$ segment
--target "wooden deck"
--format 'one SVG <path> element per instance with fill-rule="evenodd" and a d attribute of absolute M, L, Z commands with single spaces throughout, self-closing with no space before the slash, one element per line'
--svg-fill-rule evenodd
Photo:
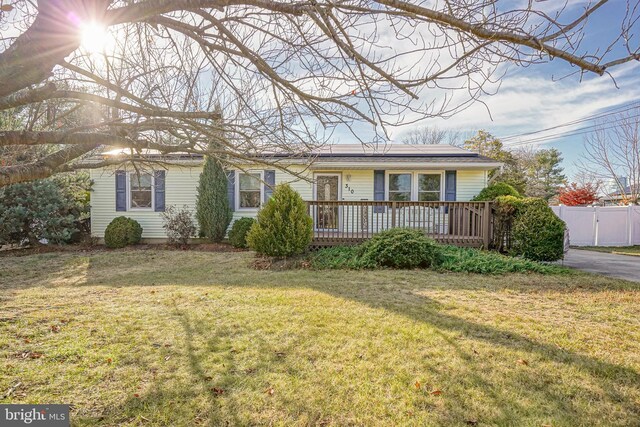
<path fill-rule="evenodd" d="M 407 202 L 385 201 L 308 201 L 308 212 L 314 221 L 314 233 L 313 246 L 327 246 L 356 244 L 368 239 L 378 232 L 397 227 L 411 228 L 421 230 L 428 236 L 441 243 L 469 247 L 488 247 L 490 239 L 491 213 L 491 202 Z"/>

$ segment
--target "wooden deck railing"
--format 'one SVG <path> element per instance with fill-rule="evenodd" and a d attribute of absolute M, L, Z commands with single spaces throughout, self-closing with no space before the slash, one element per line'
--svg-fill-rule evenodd
<path fill-rule="evenodd" d="M 490 242 L 491 214 L 491 202 L 432 202 L 360 201 L 315 201 L 307 201 L 309 215 L 313 218 L 314 228 L 314 246 L 325 246 L 347 244 L 354 244 L 370 238 L 376 233 L 395 227 L 404 227 L 422 230 L 425 234 L 442 243 L 463 246 L 488 248 Z"/>

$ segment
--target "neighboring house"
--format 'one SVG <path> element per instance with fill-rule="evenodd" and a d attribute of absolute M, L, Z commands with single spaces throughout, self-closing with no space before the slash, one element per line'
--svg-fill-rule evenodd
<path fill-rule="evenodd" d="M 345 229 L 351 233 L 370 233 L 380 229 L 382 222 L 393 219 L 395 225 L 401 226 L 396 210 L 403 211 L 403 221 L 424 224 L 429 221 L 430 226 L 444 228 L 448 219 L 437 221 L 434 212 L 449 212 L 449 207 L 435 203 L 427 213 L 425 206 L 429 204 L 416 202 L 469 201 L 487 185 L 489 171 L 502 165 L 497 161 L 457 147 L 446 145 L 387 145 L 376 148 L 356 144 L 330 146 L 301 156 L 270 154 L 266 160 L 278 164 L 278 168 L 257 163 L 244 165 L 241 169 L 228 170 L 228 195 L 233 211 L 233 220 L 243 217 L 255 217 L 261 205 L 269 198 L 274 184 L 289 183 L 307 201 L 321 201 L 312 203 L 310 208 L 317 230 Z M 93 169 L 90 174 L 94 183 L 91 198 L 91 227 L 93 236 L 103 238 L 106 226 L 117 216 L 124 215 L 138 221 L 143 228 L 143 239 L 163 239 L 165 235 L 162 225 L 161 213 L 168 205 L 185 206 L 195 210 L 198 181 L 203 161 L 202 157 L 184 156 L 168 156 L 152 170 L 143 170 L 140 174 L 132 167 Z M 406 209 L 411 206 L 421 206 L 421 211 Z M 116 155 L 117 150 L 103 154 L 109 156 Z"/>
<path fill-rule="evenodd" d="M 638 191 L 638 187 L 630 185 L 627 185 L 624 189 L 624 193 L 618 190 L 608 194 L 600 199 L 605 206 L 617 205 L 626 204 L 637 204 L 639 203 L 638 199 L 634 200 L 636 194 L 640 193 L 640 191 Z"/>

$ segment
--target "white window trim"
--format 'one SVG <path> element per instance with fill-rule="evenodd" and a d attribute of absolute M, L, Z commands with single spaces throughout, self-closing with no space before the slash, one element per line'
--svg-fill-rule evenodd
<path fill-rule="evenodd" d="M 135 208 L 131 206 L 131 177 L 138 172 L 131 171 L 127 173 L 126 189 L 127 193 L 127 211 L 155 211 L 155 176 L 154 171 L 144 172 L 142 173 L 147 173 L 151 175 L 151 207 L 147 208 Z"/>
<path fill-rule="evenodd" d="M 389 182 L 390 184 L 389 175 L 392 174 L 407 174 L 411 175 L 411 201 L 418 201 L 418 175 L 424 174 L 433 175 L 440 175 L 440 194 L 439 201 L 444 201 L 445 191 L 445 170 L 419 170 L 415 171 L 399 170 L 385 170 L 385 200 L 389 200 Z"/>
<path fill-rule="evenodd" d="M 265 189 L 264 174 L 264 170 L 235 170 L 235 183 L 234 187 L 235 195 L 234 197 L 235 201 L 235 210 L 243 212 L 257 212 L 262 206 L 264 202 L 264 193 Z M 260 203 L 259 207 L 255 208 L 240 207 L 240 183 L 239 176 L 242 174 L 255 174 L 260 173 Z"/>

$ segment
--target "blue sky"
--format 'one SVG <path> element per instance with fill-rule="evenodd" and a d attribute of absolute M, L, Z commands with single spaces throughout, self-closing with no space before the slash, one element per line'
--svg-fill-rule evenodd
<path fill-rule="evenodd" d="M 499 137 L 544 129 L 640 100 L 640 62 L 629 63 L 610 69 L 615 82 L 608 76 L 584 75 L 581 82 L 579 75 L 565 77 L 577 69 L 558 59 L 549 63 L 522 68 L 512 65 L 504 65 L 505 75 L 497 94 L 481 98 L 486 106 L 479 103 L 449 119 L 431 119 L 414 126 L 435 126 L 441 129 L 456 129 L 464 131 L 486 130 Z M 619 34 L 621 21 L 624 15 L 626 0 L 614 0 L 601 8 L 588 24 L 580 52 L 606 48 Z M 537 145 L 542 148 L 557 147 L 563 154 L 565 172 L 570 179 L 577 170 L 575 164 L 583 151 L 583 134 L 551 140 Z M 411 127 L 391 129 L 391 138 L 397 142 Z M 620 42 L 604 59 L 610 59 L 626 54 Z M 583 1 L 570 1 L 570 12 L 577 13 L 587 4 Z M 339 132 L 340 142 L 349 142 L 349 137 Z M 573 129 L 591 124 L 582 123 Z M 638 45 L 637 37 L 632 44 Z M 572 129 L 562 127 L 562 131 Z"/>

